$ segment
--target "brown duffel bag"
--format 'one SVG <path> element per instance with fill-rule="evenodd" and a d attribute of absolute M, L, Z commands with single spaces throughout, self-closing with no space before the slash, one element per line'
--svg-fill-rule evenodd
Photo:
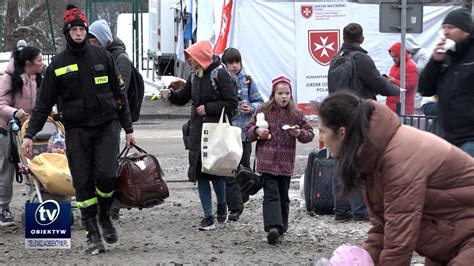
<path fill-rule="evenodd" d="M 116 196 L 122 207 L 129 207 L 148 208 L 162 203 L 169 195 L 169 191 L 166 182 L 163 177 L 164 175 L 158 161 L 155 156 L 148 154 L 142 149 L 135 145 L 132 146 L 139 152 L 128 154 L 130 149 L 125 147 L 119 155 L 119 163 L 118 182 L 116 190 Z"/>

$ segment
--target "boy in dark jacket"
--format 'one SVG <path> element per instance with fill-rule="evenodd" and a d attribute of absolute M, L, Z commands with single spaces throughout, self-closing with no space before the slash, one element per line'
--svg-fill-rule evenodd
<path fill-rule="evenodd" d="M 237 93 L 239 100 L 239 105 L 236 111 L 236 115 L 233 120 L 232 124 L 241 128 L 242 130 L 241 138 L 242 138 L 243 153 L 240 164 L 250 168 L 251 167 L 250 158 L 252 150 L 252 146 L 245 132 L 246 127 L 256 110 L 260 107 L 264 100 L 255 84 L 247 74 L 242 65 L 242 58 L 238 49 L 234 48 L 227 48 L 222 55 L 222 60 L 228 70 L 232 73 L 237 76 L 241 84 L 240 92 Z M 226 177 L 226 197 L 229 210 L 229 221 L 237 221 L 244 209 L 244 202 L 248 201 L 250 195 L 243 195 L 240 190 L 240 188 L 234 177 Z"/>

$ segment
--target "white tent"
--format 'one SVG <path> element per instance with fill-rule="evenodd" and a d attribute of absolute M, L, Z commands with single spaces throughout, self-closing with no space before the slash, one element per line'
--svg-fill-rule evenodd
<path fill-rule="evenodd" d="M 387 73 L 392 63 L 391 59 L 387 51 L 393 43 L 400 40 L 400 34 L 380 33 L 378 29 L 379 25 L 379 6 L 375 4 L 363 4 L 343 1 L 337 2 L 266 1 L 248 0 L 234 0 L 230 33 L 227 47 L 236 47 L 242 52 L 244 66 L 264 96 L 268 97 L 271 91 L 271 78 L 278 74 L 288 75 L 294 83 L 295 89 L 293 93 L 298 103 L 307 103 L 313 100 L 322 100 L 327 94 L 326 78 L 328 65 L 322 65 L 328 60 L 317 61 L 310 51 L 310 31 L 318 33 L 338 32 L 338 50 L 342 42 L 342 28 L 352 21 L 361 24 L 364 29 L 365 43 L 361 46 L 368 51 L 381 73 Z M 424 6 L 423 33 L 412 35 L 421 45 L 431 50 L 438 40 L 438 32 L 441 28 L 441 22 L 448 12 L 459 7 L 449 6 Z M 224 0 L 213 0 L 204 5 L 200 5 L 198 11 L 198 40 L 207 39 L 214 39 L 219 30 L 221 11 Z M 310 7 L 312 11 L 310 16 L 302 14 L 305 7 Z"/>

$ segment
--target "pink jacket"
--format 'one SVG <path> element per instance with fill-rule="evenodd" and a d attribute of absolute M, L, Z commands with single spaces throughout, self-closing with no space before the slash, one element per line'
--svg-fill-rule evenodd
<path fill-rule="evenodd" d="M 1 80 L 0 87 L 0 127 L 8 130 L 9 128 L 8 121 L 12 118 L 15 111 L 19 109 L 23 109 L 27 113 L 31 115 L 32 110 L 35 104 L 37 93 L 36 74 L 22 74 L 23 83 L 22 94 L 18 93 L 12 96 L 11 93 L 5 95 L 5 93 L 11 90 L 11 76 L 7 73 L 13 73 L 13 58 L 9 63 L 3 76 Z"/>
<path fill-rule="evenodd" d="M 458 264 L 453 260 L 460 251 L 465 251 L 469 247 L 467 243 L 473 243 L 474 231 L 474 159 L 463 151 L 431 133 L 421 131 L 409 126 L 401 125 L 399 117 L 385 106 L 375 101 L 369 100 L 375 107 L 371 117 L 369 134 L 373 144 L 362 144 L 357 155 L 361 174 L 367 177 L 367 183 L 365 187 L 365 197 L 372 225 L 363 247 L 371 255 L 375 265 L 409 265 L 414 251 L 426 258 L 427 264 L 436 262 L 442 265 L 473 265 L 474 251 L 470 250 L 456 258 Z"/>

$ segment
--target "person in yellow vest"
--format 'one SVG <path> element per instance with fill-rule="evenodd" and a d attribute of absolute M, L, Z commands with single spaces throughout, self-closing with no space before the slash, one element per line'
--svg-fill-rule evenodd
<path fill-rule="evenodd" d="M 126 144 L 129 148 L 135 142 L 132 123 L 123 80 L 120 78 L 111 54 L 102 47 L 96 47 L 89 44 L 86 39 L 88 28 L 88 22 L 82 11 L 75 6 L 70 4 L 64 14 L 64 23 L 63 32 L 67 40 L 66 49 L 57 55 L 46 71 L 30 120 L 22 146 L 25 156 L 32 157 L 32 139 L 42 128 L 52 107 L 60 96 L 61 100 L 60 115 L 64 123 L 66 136 L 67 155 L 76 194 L 77 205 L 81 212 L 81 219 L 87 234 L 87 253 L 95 255 L 105 251 L 98 225 L 101 227 L 104 240 L 108 243 L 115 243 L 118 239 L 117 232 L 110 219 L 110 208 L 112 203 L 118 166 L 117 161 L 120 141 L 119 134 L 120 125 L 126 133 Z"/>

